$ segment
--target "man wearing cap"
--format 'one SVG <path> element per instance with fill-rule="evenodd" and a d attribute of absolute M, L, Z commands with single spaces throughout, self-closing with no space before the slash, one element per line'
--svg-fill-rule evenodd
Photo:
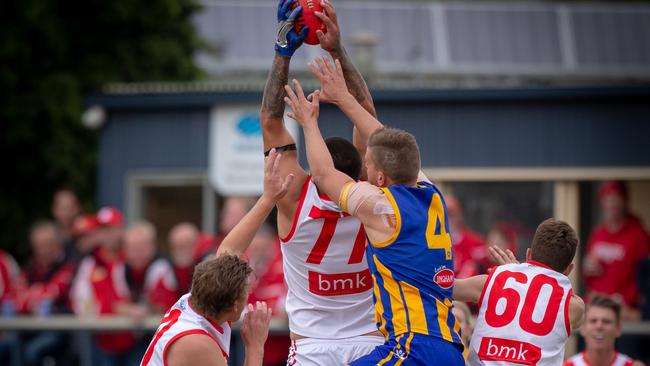
<path fill-rule="evenodd" d="M 622 320 L 636 320 L 640 319 L 638 276 L 639 266 L 642 260 L 647 259 L 650 251 L 650 240 L 639 218 L 629 212 L 628 205 L 628 192 L 623 182 L 611 181 L 602 184 L 599 190 L 599 196 L 602 213 L 602 221 L 592 232 L 588 243 L 587 250 L 583 265 L 583 273 L 588 292 L 610 295 L 622 302 L 623 306 L 621 316 Z"/>
<path fill-rule="evenodd" d="M 109 207 L 104 207 L 97 212 L 96 219 L 98 226 L 92 234 L 98 245 L 90 254 L 83 258 L 80 264 L 70 292 L 70 302 L 75 313 L 82 316 L 87 315 L 94 316 L 118 313 L 116 307 L 120 302 L 120 297 L 115 287 L 116 279 L 120 274 L 120 269 L 124 267 L 124 260 L 122 252 L 123 224 L 123 215 L 119 210 Z M 99 355 L 107 365 L 134 364 L 138 361 L 127 360 L 136 345 L 136 341 L 131 333 L 98 333 L 96 337 L 96 343 L 99 350 Z M 132 359 L 134 360 L 140 356 L 134 354 Z"/>

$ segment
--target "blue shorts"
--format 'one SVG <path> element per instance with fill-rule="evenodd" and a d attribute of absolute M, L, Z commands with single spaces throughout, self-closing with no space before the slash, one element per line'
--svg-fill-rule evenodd
<path fill-rule="evenodd" d="M 392 366 L 396 365 L 407 366 L 464 366 L 465 364 L 462 354 L 462 346 L 444 340 L 439 338 L 415 333 L 401 335 L 396 338 L 391 338 L 382 345 L 376 347 L 371 353 L 356 360 L 350 363 L 350 366 Z"/>

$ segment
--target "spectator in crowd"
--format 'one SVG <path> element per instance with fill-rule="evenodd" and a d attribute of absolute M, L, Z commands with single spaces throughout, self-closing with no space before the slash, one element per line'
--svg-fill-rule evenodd
<path fill-rule="evenodd" d="M 196 258 L 203 259 L 207 256 L 214 254 L 221 242 L 232 229 L 245 215 L 255 203 L 254 199 L 246 197 L 238 197 L 234 196 L 225 198 L 223 206 L 219 216 L 218 234 L 213 239 L 206 235 L 202 236 L 196 249 Z"/>
<path fill-rule="evenodd" d="M 123 268 L 124 264 L 122 253 L 123 216 L 119 210 L 109 207 L 104 207 L 98 211 L 96 218 L 99 226 L 93 234 L 99 246 L 81 261 L 72 285 L 70 297 L 72 307 L 75 313 L 82 316 L 94 316 L 117 313 L 114 308 L 119 299 L 115 287 L 115 279 L 119 273 L 118 268 Z M 95 353 L 102 365 L 136 364 L 135 357 L 131 360 L 122 362 L 121 356 L 128 353 L 134 345 L 134 340 L 130 333 L 98 333 L 96 337 L 96 344 L 99 352 Z M 120 294 L 129 291 L 122 288 Z"/>
<path fill-rule="evenodd" d="M 466 361 L 469 354 L 469 345 L 473 332 L 474 322 L 475 320 L 467 304 L 463 302 L 457 301 L 453 301 L 453 306 L 452 311 L 454 315 L 460 326 L 461 334 L 461 339 L 463 343 L 464 347 L 463 356 Z"/>
<path fill-rule="evenodd" d="M 479 274 L 480 266 L 486 259 L 487 255 L 484 238 L 467 227 L 464 221 L 463 211 L 459 201 L 451 195 L 447 195 L 445 200 L 454 253 L 454 267 L 456 278 L 467 278 Z"/>
<path fill-rule="evenodd" d="M 30 241 L 32 256 L 22 272 L 15 286 L 15 303 L 20 313 L 42 316 L 65 313 L 69 312 L 68 301 L 68 293 L 74 270 L 73 265 L 66 259 L 65 252 L 58 226 L 53 221 L 41 221 L 34 224 L 30 231 Z M 41 365 L 45 356 L 54 354 L 67 344 L 67 338 L 64 333 L 52 331 L 42 331 L 34 334 L 26 333 L 21 336 L 23 347 L 23 360 L 25 365 Z"/>
<path fill-rule="evenodd" d="M 196 249 L 201 235 L 198 229 L 193 223 L 183 222 L 174 226 L 170 231 L 169 236 L 170 254 L 176 286 L 175 287 L 177 298 L 183 295 L 189 291 L 191 284 L 194 267 L 197 263 L 195 256 Z"/>
<path fill-rule="evenodd" d="M 272 311 L 273 318 L 288 322 L 284 306 L 288 289 L 284 280 L 282 255 L 277 234 L 270 226 L 264 225 L 257 232 L 245 254 L 255 275 L 251 281 L 251 292 L 247 301 L 254 304 L 258 301 L 264 301 Z M 265 345 L 264 366 L 275 366 L 286 365 L 290 343 L 290 338 L 286 335 L 270 335 Z"/>
<path fill-rule="evenodd" d="M 151 223 L 144 221 L 131 225 L 127 230 L 124 237 L 125 265 L 122 270 L 124 275 L 117 277 L 126 279 L 124 284 L 128 290 L 126 300 L 118 304 L 118 313 L 131 316 L 137 320 L 144 316 L 156 313 L 163 314 L 176 302 L 177 298 L 174 283 L 173 271 L 168 261 L 157 255 L 156 230 Z"/>
<path fill-rule="evenodd" d="M 622 182 L 609 181 L 602 184 L 599 190 L 599 196 L 602 213 L 602 221 L 592 232 L 588 243 L 583 265 L 583 273 L 587 289 L 590 294 L 597 293 L 613 296 L 621 300 L 623 306 L 621 315 L 623 320 L 640 320 L 639 304 L 640 296 L 638 278 L 640 263 L 648 258 L 650 250 L 650 239 L 639 219 L 628 210 L 628 195 L 626 187 Z"/>
<path fill-rule="evenodd" d="M 99 246 L 98 236 L 94 235 L 100 226 L 97 216 L 93 214 L 85 214 L 77 217 L 73 222 L 72 233 L 75 244 L 75 255 L 79 257 L 83 257 L 93 252 Z"/>
<path fill-rule="evenodd" d="M 67 188 L 63 188 L 55 192 L 51 207 L 51 214 L 59 228 L 60 234 L 66 248 L 73 247 L 72 239 L 72 228 L 74 220 L 81 212 L 79 200 L 75 192 Z"/>
<path fill-rule="evenodd" d="M 2 305 L 2 316 L 10 316 L 14 309 L 13 299 L 11 296 L 13 293 L 13 287 L 20 273 L 20 270 L 17 264 L 11 255 L 1 250 L 0 251 L 0 305 Z M 8 299 L 9 302 L 5 305 L 4 299 Z"/>
<path fill-rule="evenodd" d="M 642 362 L 633 360 L 626 355 L 617 352 L 615 346 L 616 338 L 621 337 L 621 305 L 616 301 L 606 296 L 596 295 L 591 300 L 587 307 L 585 315 L 585 320 L 580 330 L 581 334 L 584 338 L 586 346 L 585 350 L 570 358 L 565 362 L 565 366 L 644 366 Z"/>

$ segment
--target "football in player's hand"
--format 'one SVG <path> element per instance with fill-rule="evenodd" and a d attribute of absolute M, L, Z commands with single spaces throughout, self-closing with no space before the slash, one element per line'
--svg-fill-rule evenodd
<path fill-rule="evenodd" d="M 311 45 L 315 45 L 319 43 L 316 33 L 317 29 L 326 32 L 326 28 L 323 23 L 313 12 L 323 12 L 323 9 L 320 3 L 321 0 L 296 0 L 293 5 L 293 7 L 300 5 L 302 8 L 302 14 L 295 22 L 295 29 L 299 34 L 304 26 L 309 26 L 309 31 L 304 42 Z"/>

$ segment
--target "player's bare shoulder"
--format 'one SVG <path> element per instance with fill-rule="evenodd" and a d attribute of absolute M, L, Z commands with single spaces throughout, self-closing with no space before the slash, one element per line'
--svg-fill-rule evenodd
<path fill-rule="evenodd" d="M 225 366 L 227 363 L 217 343 L 207 335 L 203 334 L 190 334 L 180 338 L 170 345 L 165 355 L 166 361 L 165 365 L 172 366 L 190 366 L 195 365 L 218 366 Z"/>

